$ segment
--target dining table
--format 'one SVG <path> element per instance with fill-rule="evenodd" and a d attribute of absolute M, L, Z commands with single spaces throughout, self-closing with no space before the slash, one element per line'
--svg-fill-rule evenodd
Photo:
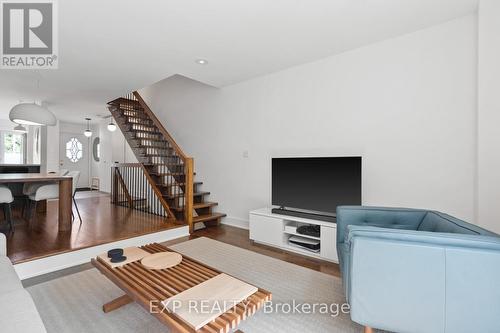
<path fill-rule="evenodd" d="M 33 183 L 40 182 L 44 183 L 49 182 L 54 182 L 59 184 L 58 227 L 58 232 L 65 232 L 71 230 L 72 216 L 72 180 L 73 180 L 71 176 L 62 176 L 56 173 L 0 173 L 0 184 L 25 183 Z"/>

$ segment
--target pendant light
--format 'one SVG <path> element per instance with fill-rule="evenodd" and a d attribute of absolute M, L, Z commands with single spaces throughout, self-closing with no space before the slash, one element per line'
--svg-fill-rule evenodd
<path fill-rule="evenodd" d="M 19 124 L 13 128 L 14 131 L 22 133 L 26 133 L 27 131 L 27 129 L 23 126 L 20 124 Z"/>
<path fill-rule="evenodd" d="M 21 102 L 13 107 L 10 111 L 9 115 L 9 119 L 15 123 L 23 125 L 44 125 L 53 126 L 57 124 L 57 120 L 53 113 L 39 103 L 34 102 L 30 103 Z M 37 92 L 39 93 L 40 80 L 38 78 L 36 82 Z"/>
<path fill-rule="evenodd" d="M 84 130 L 84 135 L 87 137 L 91 137 L 92 135 L 92 131 L 90 129 L 90 120 L 92 119 L 88 118 L 85 118 L 85 119 L 87 122 L 87 127 L 85 131 Z"/>
<path fill-rule="evenodd" d="M 57 120 L 54 114 L 47 109 L 41 106 L 34 103 L 21 103 L 14 106 L 10 111 L 9 115 L 9 119 L 15 123 L 23 125 L 45 125 L 52 126 L 56 125 Z"/>
<path fill-rule="evenodd" d="M 116 130 L 117 126 L 111 121 L 107 126 L 107 128 L 110 132 L 114 132 Z"/>

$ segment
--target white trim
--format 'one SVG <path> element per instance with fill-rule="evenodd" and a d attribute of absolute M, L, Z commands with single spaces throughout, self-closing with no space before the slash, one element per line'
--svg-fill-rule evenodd
<path fill-rule="evenodd" d="M 235 227 L 248 230 L 249 228 L 249 222 L 248 220 L 236 217 L 229 217 L 229 216 L 222 219 L 221 224 L 229 225 Z"/>
<path fill-rule="evenodd" d="M 189 235 L 189 229 L 186 225 L 182 227 L 176 228 L 132 238 L 91 247 L 56 255 L 21 263 L 14 265 L 17 274 L 21 280 L 49 273 L 81 264 L 87 263 L 93 258 L 100 254 L 104 253 L 108 250 L 116 247 L 121 248 L 133 246 L 138 246 L 155 242 L 163 242 Z"/>

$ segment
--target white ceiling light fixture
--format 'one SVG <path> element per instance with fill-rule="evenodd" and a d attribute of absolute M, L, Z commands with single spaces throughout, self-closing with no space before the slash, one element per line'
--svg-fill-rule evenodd
<path fill-rule="evenodd" d="M 196 61 L 195 62 L 200 65 L 207 65 L 208 63 L 209 62 L 205 59 L 196 59 Z"/>
<path fill-rule="evenodd" d="M 107 126 L 107 128 L 110 132 L 114 132 L 116 130 L 117 126 L 111 121 Z"/>
<path fill-rule="evenodd" d="M 85 131 L 84 130 L 84 135 L 89 138 L 90 137 L 92 136 L 92 131 L 90 129 L 90 120 L 92 119 L 88 118 L 85 118 L 85 119 L 87 122 L 87 127 Z"/>
<path fill-rule="evenodd" d="M 9 119 L 15 123 L 25 125 L 42 125 L 53 126 L 57 124 L 57 120 L 53 113 L 47 109 L 35 103 L 21 103 L 14 106 L 10 111 L 9 115 Z"/>
<path fill-rule="evenodd" d="M 17 124 L 19 125 L 15 126 L 13 130 L 17 132 L 26 133 L 27 131 L 27 129 L 23 126 L 21 124 Z"/>

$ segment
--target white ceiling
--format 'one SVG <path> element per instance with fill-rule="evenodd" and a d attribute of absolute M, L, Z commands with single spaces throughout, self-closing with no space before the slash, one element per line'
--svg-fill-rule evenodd
<path fill-rule="evenodd" d="M 21 100 L 45 100 L 60 120 L 84 123 L 84 117 L 108 114 L 104 103 L 127 92 L 144 87 L 174 74 L 180 74 L 219 87 L 321 58 L 378 41 L 414 31 L 474 12 L 479 0 L 213 0 L 77 0 L 59 1 L 59 69 L 42 71 L 22 70 L 0 70 L 0 115 L 6 116 L 11 106 Z M 204 66 L 194 63 L 197 58 L 207 59 L 210 63 Z M 40 89 L 36 88 L 37 77 L 40 81 Z"/>

